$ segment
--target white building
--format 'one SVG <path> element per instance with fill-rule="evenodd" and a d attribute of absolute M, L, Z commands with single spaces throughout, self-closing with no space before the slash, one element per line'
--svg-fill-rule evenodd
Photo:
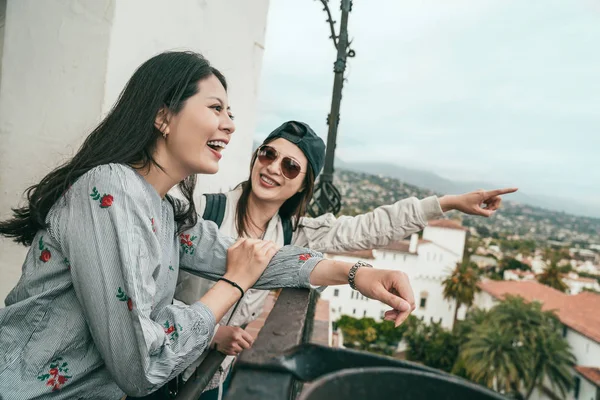
<path fill-rule="evenodd" d="M 534 281 L 490 281 L 480 283 L 482 291 L 476 295 L 475 306 L 484 309 L 490 309 L 507 295 L 517 295 L 522 297 L 527 301 L 537 301 L 543 304 L 543 310 L 555 310 L 563 326 L 563 335 L 571 346 L 571 350 L 575 356 L 577 364 L 573 370 L 575 381 L 575 388 L 567 396 L 567 400 L 596 400 L 600 398 L 600 311 L 600 295 L 588 292 L 584 292 L 576 295 L 568 295 Z M 534 400 L 551 399 L 547 395 L 536 389 L 530 399 Z M 545 388 L 551 392 L 551 387 Z"/>
<path fill-rule="evenodd" d="M 571 272 L 563 276 L 563 281 L 568 285 L 569 289 L 569 294 L 573 295 L 578 294 L 582 292 L 586 289 L 595 291 L 600 292 L 600 285 L 597 279 L 592 278 L 580 277 L 577 273 Z"/>
<path fill-rule="evenodd" d="M 125 1 L 107 0 L 79 1 L 0 0 L 0 176 L 0 219 L 10 217 L 10 209 L 21 201 L 23 191 L 75 152 L 85 137 L 108 111 L 134 70 L 153 55 L 166 50 L 191 50 L 203 53 L 228 79 L 230 103 L 235 107 L 237 131 L 225 153 L 218 176 L 200 177 L 198 186 L 201 191 L 227 190 L 245 178 L 251 154 L 252 140 L 255 126 L 257 93 L 264 47 L 268 0 L 203 0 L 129 0 Z M 4 299 L 21 275 L 21 268 L 27 249 L 0 238 L 0 299 Z"/>
<path fill-rule="evenodd" d="M 516 270 L 505 270 L 503 274 L 503 279 L 506 281 L 523 281 L 521 280 L 530 281 L 535 280 L 535 275 L 536 274 L 531 271 L 527 271 L 519 270 L 514 269 Z"/>
<path fill-rule="evenodd" d="M 453 221 L 432 221 L 423 231 L 423 240 L 419 240 L 416 234 L 412 236 L 410 241 L 403 241 L 381 249 L 341 254 L 327 254 L 332 258 L 350 262 L 362 260 L 372 264 L 376 267 L 400 270 L 408 274 L 415 295 L 417 308 L 412 314 L 427 321 L 441 322 L 442 326 L 448 329 L 452 328 L 456 303 L 444 300 L 442 282 L 452 271 L 457 263 L 461 261 L 466 238 L 466 229 Z M 348 315 L 356 318 L 371 317 L 378 321 L 382 319 L 384 312 L 390 308 L 377 301 L 369 299 L 347 286 L 327 288 L 322 294 L 323 299 L 329 300 L 333 320 L 337 320 L 341 315 Z M 459 310 L 459 318 L 464 317 L 464 310 Z"/>

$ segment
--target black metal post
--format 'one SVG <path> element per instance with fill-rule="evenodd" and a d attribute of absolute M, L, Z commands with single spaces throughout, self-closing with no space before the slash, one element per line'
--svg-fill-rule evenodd
<path fill-rule="evenodd" d="M 330 25 L 332 35 L 331 38 L 337 50 L 337 56 L 334 65 L 334 81 L 331 108 L 327 119 L 328 129 L 326 156 L 324 168 L 315 191 L 313 200 L 307 210 L 309 215 L 314 217 L 328 212 L 338 213 L 341 207 L 341 196 L 339 192 L 333 184 L 334 162 L 338 128 L 340 119 L 340 111 L 347 57 L 354 57 L 355 52 L 349 48 L 350 43 L 348 33 L 348 20 L 352 5 L 352 0 L 341 0 L 341 13 L 340 32 L 338 36 L 335 35 L 335 28 L 328 5 L 328 0 L 321 0 L 328 17 L 327 21 Z"/>

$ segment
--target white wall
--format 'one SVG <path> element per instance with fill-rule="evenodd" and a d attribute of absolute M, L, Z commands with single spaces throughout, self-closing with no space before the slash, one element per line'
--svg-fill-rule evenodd
<path fill-rule="evenodd" d="M 423 239 L 438 243 L 459 256 L 459 261 L 462 260 L 466 237 L 466 231 L 455 229 L 427 226 L 423 232 Z"/>
<path fill-rule="evenodd" d="M 597 400 L 598 398 L 597 396 L 598 388 L 586 379 L 577 374 L 580 380 L 580 387 L 579 394 L 577 400 Z M 572 391 L 569 395 L 569 399 L 575 399 Z"/>
<path fill-rule="evenodd" d="M 187 49 L 203 53 L 228 78 L 230 103 L 236 116 L 237 130 L 223 157 L 220 174 L 199 179 L 199 190 L 214 191 L 231 187 L 243 179 L 247 174 L 255 122 L 256 105 L 269 0 L 180 0 L 176 2 L 165 0 L 99 0 L 91 1 L 69 0 L 8 0 L 0 86 L 0 218 L 6 218 L 21 198 L 24 189 L 40 180 L 44 175 L 74 153 L 85 137 L 108 110 L 133 72 L 142 62 L 161 51 Z M 0 282 L 0 300 L 4 298 L 18 280 L 26 249 L 0 238 L 0 268 L 2 275 Z"/>
<path fill-rule="evenodd" d="M 600 344 L 576 331 L 569 328 L 567 331 L 566 339 L 572 348 L 572 351 L 576 358 L 577 365 L 590 366 L 600 366 Z"/>
<path fill-rule="evenodd" d="M 478 308 L 482 309 L 483 310 L 489 310 L 498 303 L 497 299 L 496 299 L 491 295 L 484 291 L 482 291 L 475 294 L 475 296 L 474 305 Z"/>

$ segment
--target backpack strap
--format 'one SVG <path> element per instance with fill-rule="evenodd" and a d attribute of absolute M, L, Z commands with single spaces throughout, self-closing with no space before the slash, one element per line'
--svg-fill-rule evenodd
<path fill-rule="evenodd" d="M 282 225 L 284 237 L 284 245 L 290 245 L 292 241 L 293 229 L 292 223 L 290 218 L 282 218 Z"/>
<path fill-rule="evenodd" d="M 227 200 L 226 194 L 222 193 L 213 193 L 211 194 L 203 194 L 206 198 L 206 206 L 202 218 L 205 220 L 209 220 L 215 222 L 219 228 L 223 222 Z"/>

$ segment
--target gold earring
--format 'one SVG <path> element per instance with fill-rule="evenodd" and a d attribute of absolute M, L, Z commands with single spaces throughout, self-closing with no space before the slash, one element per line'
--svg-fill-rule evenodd
<path fill-rule="evenodd" d="M 165 140 L 167 137 L 167 133 L 165 132 L 164 131 L 162 135 Z"/>

